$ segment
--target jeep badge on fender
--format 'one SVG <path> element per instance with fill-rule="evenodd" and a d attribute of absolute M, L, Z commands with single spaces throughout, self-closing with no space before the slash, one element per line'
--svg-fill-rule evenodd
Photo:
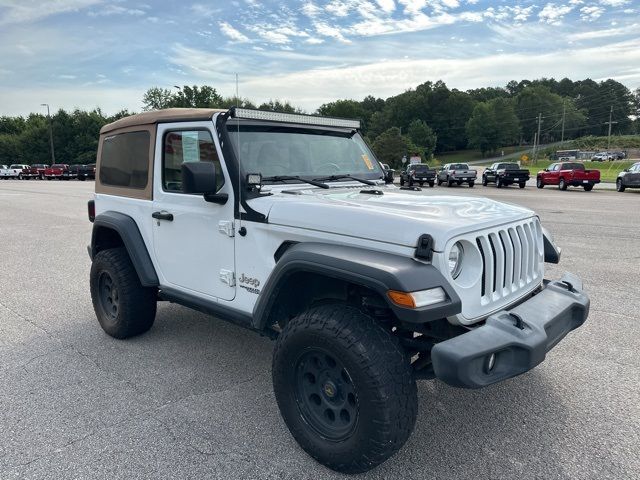
<path fill-rule="evenodd" d="M 456 387 L 479 388 L 522 374 L 542 362 L 546 353 L 586 320 L 590 305 L 579 278 L 569 273 L 558 280 L 544 279 L 545 262 L 558 263 L 561 253 L 532 210 L 485 199 L 435 195 L 385 185 L 383 170 L 359 132 L 359 121 L 235 108 L 230 110 L 174 109 L 148 112 L 123 118 L 101 128 L 94 199 L 89 202 L 89 218 L 94 222 L 89 252 L 91 257 L 90 290 L 97 318 L 104 331 L 118 339 L 145 333 L 153 325 L 158 301 L 176 302 L 233 322 L 276 339 L 272 367 L 273 385 L 278 407 L 293 436 L 310 456 L 332 469 L 348 473 L 364 472 L 385 461 L 400 449 L 413 431 L 418 409 L 416 379 L 438 379 Z M 472 185 L 476 171 L 462 171 L 463 180 Z"/>

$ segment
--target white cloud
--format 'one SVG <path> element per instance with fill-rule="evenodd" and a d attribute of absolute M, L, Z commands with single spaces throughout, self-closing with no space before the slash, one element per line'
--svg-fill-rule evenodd
<path fill-rule="evenodd" d="M 233 42 L 242 43 L 247 43 L 251 40 L 248 37 L 233 27 L 233 26 L 226 22 L 220 22 L 219 24 L 221 32 Z"/>
<path fill-rule="evenodd" d="M 40 20 L 50 16 L 67 12 L 78 11 L 102 3 L 103 0 L 59 0 L 53 1 L 25 0 L 1 0 L 0 6 L 4 8 L 4 12 L 0 19 L 0 25 L 32 22 Z"/>
<path fill-rule="evenodd" d="M 560 24 L 563 17 L 567 14 L 572 11 L 574 7 L 570 5 L 557 5 L 553 3 L 549 3 L 539 12 L 538 16 L 541 21 L 551 24 L 556 25 Z"/>
<path fill-rule="evenodd" d="M 624 28 L 615 28 L 600 30 L 592 30 L 584 32 L 578 33 L 570 34 L 568 38 L 575 41 L 588 40 L 604 38 L 608 38 L 612 37 L 617 36 L 629 35 L 629 33 L 637 29 L 640 25 L 636 23 Z"/>
<path fill-rule="evenodd" d="M 607 6 L 616 7 L 623 6 L 630 3 L 630 0 L 600 0 L 599 4 L 600 3 Z"/>
<path fill-rule="evenodd" d="M 333 38 L 341 42 L 346 43 L 351 43 L 350 40 L 346 39 L 340 29 L 336 27 L 331 26 L 324 22 L 316 22 L 314 25 L 317 33 L 322 36 Z"/>
<path fill-rule="evenodd" d="M 605 9 L 599 6 L 591 5 L 592 6 L 587 6 L 580 8 L 580 15 L 583 20 L 588 21 L 593 21 L 599 18 L 605 11 Z"/>
<path fill-rule="evenodd" d="M 306 2 L 302 7 L 302 11 L 306 16 L 310 18 L 314 18 L 319 15 L 322 11 L 322 9 L 320 8 L 312 2 Z"/>
<path fill-rule="evenodd" d="M 383 11 L 387 13 L 390 13 L 394 11 L 396 7 L 395 2 L 394 0 L 376 0 L 376 2 Z"/>
<path fill-rule="evenodd" d="M 140 16 L 145 15 L 146 12 L 140 9 L 134 8 L 129 8 L 123 7 L 119 5 L 113 5 L 109 4 L 109 5 L 102 6 L 97 9 L 93 11 L 89 12 L 89 16 L 95 17 L 104 16 L 123 15 Z"/>

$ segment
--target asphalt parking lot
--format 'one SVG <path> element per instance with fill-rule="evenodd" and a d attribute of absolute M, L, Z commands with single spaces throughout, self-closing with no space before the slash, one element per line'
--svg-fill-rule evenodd
<path fill-rule="evenodd" d="M 0 447 L 0 478 L 222 478 L 286 478 L 325 479 L 342 477 L 316 463 L 299 448 L 281 420 L 271 387 L 271 341 L 232 325 L 176 305 L 161 303 L 154 328 L 143 336 L 125 341 L 112 340 L 98 326 L 91 303 L 88 280 L 90 261 L 85 250 L 92 230 L 85 211 L 94 182 L 0 181 Z M 386 464 L 360 477 L 369 479 L 480 478 L 640 478 L 640 235 L 640 191 L 615 192 L 597 187 L 589 193 L 574 188 L 569 191 L 484 187 L 462 187 L 425 189 L 424 194 L 481 195 L 534 208 L 564 250 L 561 265 L 547 267 L 547 277 L 558 278 L 565 269 L 581 276 L 593 301 L 589 321 L 555 348 L 540 367 L 522 376 L 479 391 L 458 390 L 436 381 L 419 383 L 420 410 L 414 434 L 403 449 Z"/>

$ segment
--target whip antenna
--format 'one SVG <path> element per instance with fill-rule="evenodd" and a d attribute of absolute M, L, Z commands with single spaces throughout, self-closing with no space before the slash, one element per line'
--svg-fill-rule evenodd
<path fill-rule="evenodd" d="M 238 209 L 239 217 L 238 230 L 242 229 L 242 176 L 240 143 L 239 141 L 240 137 L 240 126 L 239 121 L 236 117 L 237 125 L 236 150 L 237 154 L 238 166 Z M 236 109 L 240 107 L 239 102 L 239 86 L 238 75 L 236 72 L 235 76 L 236 84 Z"/>

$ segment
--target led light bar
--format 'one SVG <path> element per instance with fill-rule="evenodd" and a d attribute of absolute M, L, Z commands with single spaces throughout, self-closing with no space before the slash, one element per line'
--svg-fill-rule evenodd
<path fill-rule="evenodd" d="M 351 128 L 356 129 L 360 129 L 360 121 L 356 120 L 327 117 L 299 114 L 283 113 L 242 108 L 231 108 L 231 117 L 236 118 L 271 121 L 300 124 L 304 124 L 322 126 Z"/>

